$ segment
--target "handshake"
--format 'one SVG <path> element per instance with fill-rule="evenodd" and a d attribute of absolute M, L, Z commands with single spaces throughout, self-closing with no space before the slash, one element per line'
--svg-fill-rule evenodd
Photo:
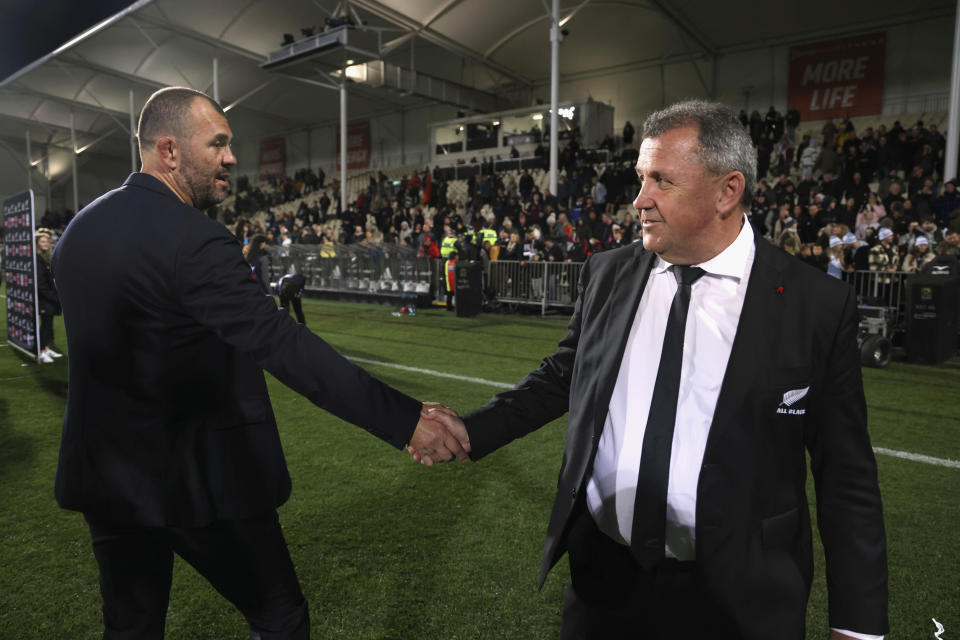
<path fill-rule="evenodd" d="M 429 466 L 436 462 L 445 462 L 456 458 L 463 462 L 467 462 L 470 449 L 469 437 L 464 424 L 455 411 L 439 403 L 427 402 L 422 405 L 420 418 L 408 445 L 407 449 L 416 461 Z"/>

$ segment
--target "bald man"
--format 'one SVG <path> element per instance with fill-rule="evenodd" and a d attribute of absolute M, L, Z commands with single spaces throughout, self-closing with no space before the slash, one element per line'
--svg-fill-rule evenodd
<path fill-rule="evenodd" d="M 231 149 L 232 132 L 221 107 L 203 93 L 179 87 L 157 91 L 145 104 L 138 123 L 142 170 L 80 212 L 68 227 L 53 256 L 53 272 L 61 295 L 70 350 L 68 397 L 56 481 L 56 498 L 62 507 L 82 512 L 89 524 L 99 570 L 106 638 L 163 638 L 174 552 L 191 564 L 246 616 L 251 638 L 308 638 L 308 609 L 281 532 L 276 509 L 289 498 L 291 484 L 263 373 L 264 369 L 324 409 L 401 449 L 406 445 L 423 452 L 428 462 L 466 456 L 469 442 L 421 416 L 421 403 L 369 376 L 276 306 L 253 279 L 236 240 L 224 227 L 201 212 L 227 196 L 231 168 L 237 161 Z"/>

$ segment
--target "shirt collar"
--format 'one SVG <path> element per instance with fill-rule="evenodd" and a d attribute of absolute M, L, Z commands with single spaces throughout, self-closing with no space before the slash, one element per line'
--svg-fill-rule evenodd
<path fill-rule="evenodd" d="M 744 216 L 742 225 L 739 233 L 735 240 L 719 254 L 709 260 L 694 266 L 698 266 L 709 274 L 724 277 L 731 277 L 739 281 L 746 271 L 751 249 L 754 243 L 754 232 L 748 219 Z M 663 273 L 673 265 L 658 256 L 652 273 Z"/>

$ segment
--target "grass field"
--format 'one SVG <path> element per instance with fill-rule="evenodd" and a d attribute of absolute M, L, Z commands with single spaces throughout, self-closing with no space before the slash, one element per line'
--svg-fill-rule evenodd
<path fill-rule="evenodd" d="M 269 386 L 294 485 L 292 498 L 279 513 L 311 612 L 313 638 L 397 640 L 416 639 L 548 639 L 557 637 L 567 565 L 564 559 L 551 574 L 542 592 L 536 590 L 537 571 L 567 424 L 564 418 L 476 463 L 424 467 L 380 441 L 318 409 L 268 376 Z M 0 347 L 0 639 L 94 639 L 101 633 L 96 567 L 82 515 L 58 509 L 52 493 L 67 380 L 66 357 L 53 365 L 27 364 L 12 347 Z M 565 327 L 565 319 L 491 315 L 463 320 L 441 310 L 420 310 L 416 318 L 394 317 L 386 306 L 305 301 L 308 324 L 336 348 L 350 356 L 509 383 L 515 382 L 553 350 Z M 960 636 L 960 547 L 955 539 L 960 517 L 960 470 L 881 455 L 877 456 L 889 544 L 891 638 L 930 638 L 936 630 L 931 617 L 945 625 L 944 639 Z M 877 447 L 960 460 L 960 362 L 956 358 L 937 368 L 895 362 L 885 370 L 865 370 L 871 437 Z M 177 559 L 167 627 L 168 639 L 246 638 L 243 618 L 186 564 Z M 480 405 L 496 391 L 492 386 L 367 364 L 368 371 L 417 398 L 440 401 L 461 411 Z M 827 626 L 822 554 L 818 548 L 807 638 L 825 638 Z M 55 333 L 64 347 L 63 328 L 59 318 Z M 0 344 L 7 332 L 0 313 Z"/>

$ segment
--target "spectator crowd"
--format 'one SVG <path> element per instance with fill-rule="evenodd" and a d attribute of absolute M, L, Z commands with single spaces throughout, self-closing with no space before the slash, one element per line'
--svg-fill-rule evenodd
<path fill-rule="evenodd" d="M 439 168 L 414 172 L 395 181 L 382 172 L 370 173 L 367 186 L 344 208 L 338 201 L 339 181 L 326 182 L 323 170 L 301 169 L 292 177 L 279 176 L 254 185 L 245 175 L 237 179 L 234 198 L 208 214 L 219 218 L 245 246 L 256 235 L 264 235 L 268 246 L 317 245 L 321 256 L 334 256 L 338 246 L 359 245 L 375 250 L 382 244 L 397 245 L 426 258 L 444 258 L 454 249 L 462 259 L 583 262 L 593 254 L 642 240 L 639 218 L 631 204 L 639 188 L 634 169 L 637 153 L 631 124 L 626 124 L 618 154 L 611 140 L 604 145 L 615 152 L 603 158 L 581 147 L 575 136 L 561 151 L 556 195 L 545 186 L 545 171 L 496 171 L 493 162 L 482 162 L 464 185 L 447 180 Z M 955 179 L 943 182 L 945 139 L 935 126 L 919 122 L 905 129 L 899 121 L 858 132 L 850 120 L 826 122 L 817 134 L 799 134 L 799 112 L 790 108 L 783 116 L 772 107 L 765 113 L 739 114 L 757 149 L 758 184 L 749 216 L 756 230 L 771 242 L 832 275 L 861 270 L 917 272 L 940 255 L 956 257 L 960 251 L 960 197 Z M 70 212 L 47 213 L 40 224 L 61 230 L 71 218 Z"/>

